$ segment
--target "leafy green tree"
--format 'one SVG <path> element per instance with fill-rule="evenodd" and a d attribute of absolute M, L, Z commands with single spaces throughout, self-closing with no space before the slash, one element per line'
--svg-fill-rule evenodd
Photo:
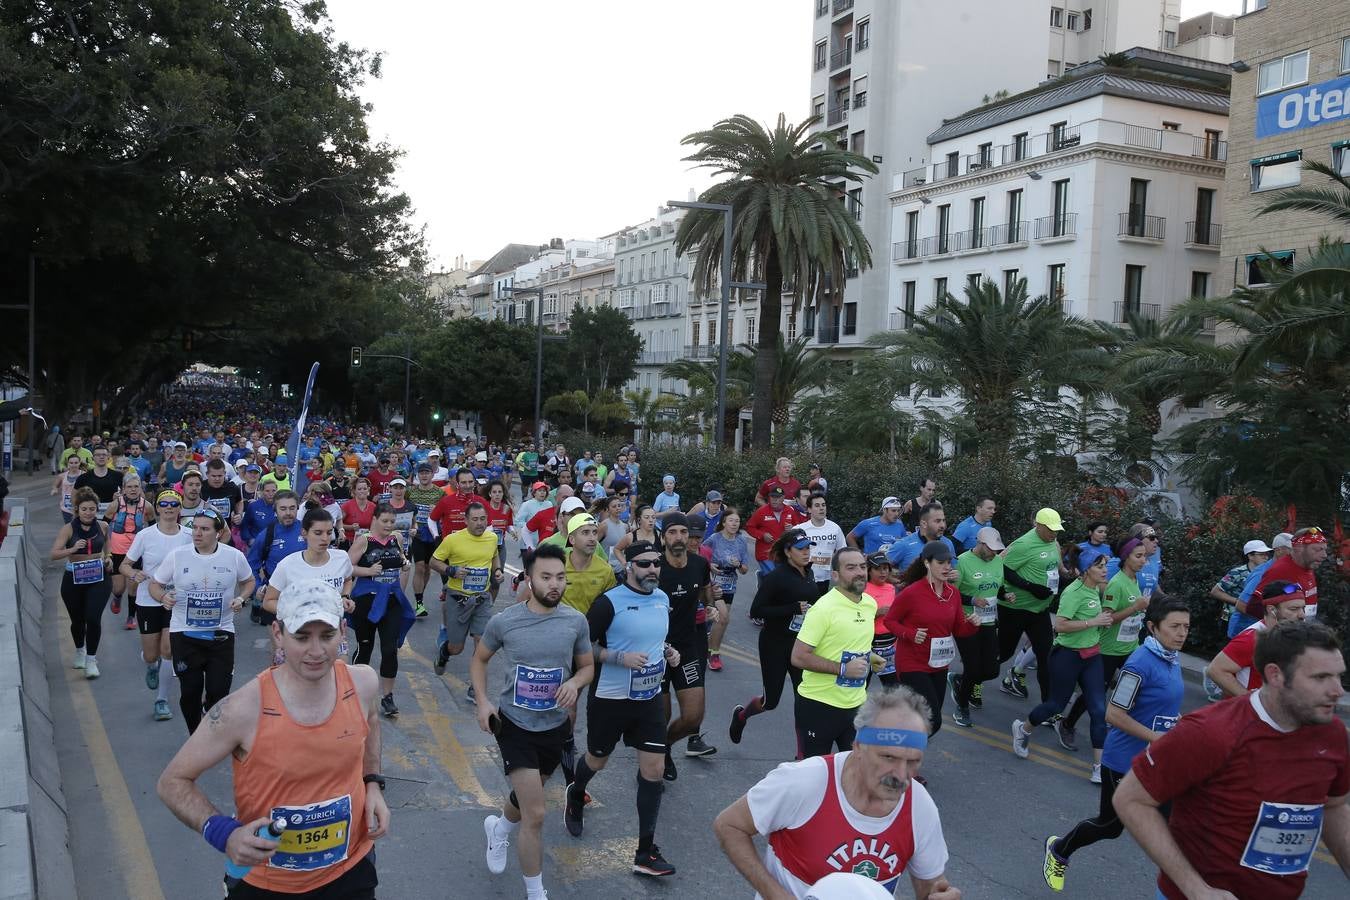
<path fill-rule="evenodd" d="M 575 306 L 570 317 L 566 340 L 570 388 L 591 393 L 604 388 L 616 391 L 636 375 L 636 364 L 643 348 L 642 338 L 637 334 L 628 316 L 607 304 L 591 309 Z"/>
<path fill-rule="evenodd" d="M 789 437 L 795 441 L 822 441 L 828 446 L 847 453 L 887 453 L 893 460 L 903 448 L 914 427 L 915 417 L 900 408 L 900 401 L 908 396 L 910 386 L 901 379 L 890 352 L 878 352 L 857 356 L 850 369 L 831 372 L 823 391 L 808 396 L 800 401 L 795 415 L 790 420 Z"/>
<path fill-rule="evenodd" d="M 669 423 L 670 419 L 668 413 L 672 413 L 678 405 L 678 400 L 668 395 L 655 395 L 649 387 L 626 392 L 624 397 L 631 410 L 631 421 L 641 429 L 641 439 L 643 446 L 649 446 L 653 436 Z"/>
<path fill-rule="evenodd" d="M 624 421 L 629 415 L 629 408 L 615 390 L 603 388 L 591 395 L 584 390 L 565 391 L 549 397 L 543 404 L 544 413 L 550 417 L 560 417 L 580 421 L 583 431 L 590 435 L 592 426 L 602 432 L 607 424 Z"/>
<path fill-rule="evenodd" d="M 733 206 L 732 278 L 741 281 L 761 280 L 767 285 L 761 296 L 753 397 L 753 445 L 762 448 L 771 446 L 774 407 L 773 378 L 778 368 L 784 284 L 795 286 L 794 306 L 801 297 L 817 297 L 819 307 L 839 302 L 847 269 L 871 266 L 871 249 L 855 216 L 844 206 L 840 185 L 859 183 L 879 170 L 868 158 L 846 151 L 830 134 L 813 132 L 819 116 L 791 126 L 781 114 L 772 130 L 742 114 L 720 121 L 713 128 L 686 135 L 681 144 L 698 147 L 686 160 L 725 178 L 700 194 L 700 201 Z M 720 212 L 692 210 L 682 219 L 676 238 L 677 253 L 696 252 L 692 277 L 696 289 L 711 296 L 720 278 L 724 219 Z"/>

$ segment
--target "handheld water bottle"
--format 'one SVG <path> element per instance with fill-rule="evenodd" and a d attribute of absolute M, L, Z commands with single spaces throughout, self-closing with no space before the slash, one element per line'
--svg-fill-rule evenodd
<path fill-rule="evenodd" d="M 286 819 L 278 817 L 274 819 L 266 825 L 261 827 L 255 832 L 256 836 L 275 841 L 280 839 L 287 826 Z M 227 855 L 226 859 L 225 870 L 227 877 L 235 879 L 241 879 L 245 877 L 252 867 L 235 864 Z"/>

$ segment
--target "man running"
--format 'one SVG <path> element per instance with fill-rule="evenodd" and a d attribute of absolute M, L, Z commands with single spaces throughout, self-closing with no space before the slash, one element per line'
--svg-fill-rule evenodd
<path fill-rule="evenodd" d="M 936 486 L 933 477 L 924 477 L 919 483 L 917 496 L 907 501 L 902 509 L 902 522 L 911 530 L 917 528 L 923 509 L 935 500 Z"/>
<path fill-rule="evenodd" d="M 442 616 L 447 638 L 439 647 L 434 669 L 438 676 L 444 674 L 449 658 L 462 653 L 468 634 L 473 636 L 476 647 L 492 614 L 491 581 L 502 577 L 495 533 L 488 529 L 488 517 L 485 504 L 475 500 L 466 508 L 466 528 L 446 536 L 434 552 L 430 562 L 432 567 L 444 580 L 445 590 L 442 602 Z M 471 691 L 468 698 L 472 701 L 477 695 Z"/>
<path fill-rule="evenodd" d="M 956 557 L 956 550 L 951 540 L 945 536 L 946 525 L 945 512 L 940 503 L 932 502 L 923 507 L 917 517 L 917 529 L 892 545 L 887 552 L 887 557 L 897 573 L 904 573 L 919 556 L 928 542 L 939 541 L 946 545 L 952 556 Z"/>
<path fill-rule="evenodd" d="M 301 897 L 373 900 L 378 882 L 371 843 L 389 832 L 390 812 L 383 796 L 377 674 L 367 666 L 350 666 L 339 658 L 345 633 L 342 603 L 337 591 L 319 581 L 293 583 L 281 596 L 271 636 L 283 663 L 267 670 L 210 709 L 207 727 L 198 730 L 179 751 L 158 780 L 158 795 L 174 815 L 237 865 L 252 867 L 242 880 L 226 878 L 228 900 Z M 231 757 L 236 818 L 220 813 L 197 784 L 199 777 Z M 256 835 L 276 818 L 285 818 L 288 827 L 278 841 Z"/>
<path fill-rule="evenodd" d="M 999 652 L 1000 665 L 1011 658 L 1023 634 L 1029 639 L 1037 664 L 1037 677 L 1043 703 L 1050 697 L 1048 660 L 1054 635 L 1048 609 L 1059 588 L 1062 566 L 1057 537 L 1063 530 L 1061 516 L 1052 508 L 1043 508 L 1036 513 L 1033 528 L 1012 542 L 1004 555 L 1004 575 L 1007 591 L 1000 604 L 998 618 Z M 1001 682 L 1002 691 L 1024 699 L 1029 695 L 1019 673 L 1011 669 Z"/>
<path fill-rule="evenodd" d="M 755 504 L 757 508 L 762 507 L 768 503 L 772 490 L 781 490 L 784 497 L 796 498 L 801 488 L 799 480 L 792 477 L 793 462 L 787 457 L 779 457 L 775 463 L 775 475 L 762 483 L 755 497 Z"/>
<path fill-rule="evenodd" d="M 1260 688 L 1263 683 L 1262 673 L 1254 664 L 1257 641 L 1261 634 L 1283 622 L 1302 621 L 1306 618 L 1307 597 L 1298 585 L 1283 581 L 1274 581 L 1267 584 L 1265 590 L 1270 596 L 1255 596 L 1247 608 L 1261 613 L 1261 617 L 1227 644 L 1212 660 L 1205 673 L 1228 697 L 1243 696 Z"/>
<path fill-rule="evenodd" d="M 413 583 L 416 615 L 424 618 L 428 613 L 424 603 L 424 595 L 430 576 L 429 562 L 439 540 L 431 530 L 431 512 L 444 496 L 444 491 L 433 482 L 435 470 L 431 463 L 419 463 L 416 469 L 416 483 L 406 489 L 406 499 L 415 506 L 415 520 L 416 530 L 411 545 L 411 556 L 415 564 Z"/>
<path fill-rule="evenodd" d="M 887 552 L 894 543 L 906 536 L 907 530 L 899 520 L 903 502 L 893 496 L 888 496 L 882 500 L 879 515 L 862 520 L 846 537 L 849 546 L 860 549 L 869 556 L 877 552 Z"/>
<path fill-rule="evenodd" d="M 574 838 L 582 835 L 585 789 L 596 773 L 604 768 L 620 739 L 638 752 L 637 792 L 638 844 L 633 863 L 634 873 L 651 876 L 672 876 L 676 869 L 665 860 L 654 840 L 664 784 L 662 778 L 666 748 L 666 724 L 659 695 L 666 667 L 680 665 L 680 654 L 666 642 L 670 608 L 668 597 L 658 588 L 661 551 L 651 542 L 638 541 L 628 547 L 625 582 L 598 598 L 587 615 L 594 656 L 601 669 L 591 685 L 587 708 L 587 754 L 577 762 L 574 782 L 565 791 L 564 821 Z"/>
<path fill-rule="evenodd" d="M 495 735 L 511 790 L 500 815 L 488 815 L 483 823 L 487 839 L 486 861 L 490 872 L 500 875 L 505 869 L 510 840 L 519 834 L 517 851 L 528 900 L 546 900 L 542 879 L 542 829 L 546 806 L 544 784 L 563 758 L 565 741 L 570 737 L 569 711 L 574 710 L 580 691 L 593 680 L 594 664 L 588 624 L 583 614 L 561 603 L 567 583 L 562 550 L 546 546 L 525 561 L 530 593 L 526 602 L 512 605 L 492 617 L 470 663 L 471 678 L 478 696 L 477 717 L 480 728 Z M 499 651 L 507 664 L 498 695 L 488 685 L 488 663 Z"/>
<path fill-rule="evenodd" d="M 902 875 L 908 873 L 916 898 L 923 900 L 956 900 L 961 893 L 949 885 L 944 872 L 949 857 L 939 815 L 931 796 L 916 777 L 922 765 L 930 713 L 924 700 L 905 686 L 873 693 L 855 716 L 857 735 L 849 751 L 781 764 L 717 817 L 712 826 L 726 855 L 761 898 L 772 900 L 807 897 L 813 884 L 833 872 L 853 872 L 880 883 L 889 895 L 894 895 Z M 753 837 L 763 834 L 767 843 L 762 857 L 756 852 Z"/>
<path fill-rule="evenodd" d="M 985 527 L 989 527 L 997 510 L 997 505 L 993 498 L 985 496 L 978 499 L 973 514 L 958 524 L 951 534 L 952 539 L 957 548 L 957 553 L 963 553 L 975 549 L 978 539 L 979 532 Z"/>
<path fill-rule="evenodd" d="M 1336 717 L 1336 703 L 1345 693 L 1340 680 L 1346 668 L 1338 638 L 1328 627 L 1315 622 L 1285 622 L 1259 637 L 1254 662 L 1265 682 L 1259 691 L 1202 708 L 1181 718 L 1172 729 L 1138 755 L 1114 795 L 1114 806 L 1126 828 L 1159 867 L 1158 894 L 1168 900 L 1187 898 L 1252 898 L 1291 900 L 1301 895 L 1319 836 L 1345 873 L 1350 871 L 1350 736 Z M 1171 802 L 1170 816 L 1165 819 L 1158 807 Z"/>
<path fill-rule="evenodd" d="M 174 677 L 170 642 L 171 612 L 153 598 L 150 592 L 150 576 L 170 553 L 179 548 L 192 545 L 192 534 L 180 525 L 178 516 L 181 499 L 175 491 L 163 491 L 156 500 L 156 523 L 137 533 L 121 565 L 121 573 L 135 586 L 135 614 L 141 636 L 142 658 L 146 665 L 145 681 L 148 688 L 156 692 L 152 715 L 156 721 L 166 721 L 172 718 L 168 700 L 169 681 Z"/>
<path fill-rule="evenodd" d="M 307 545 L 304 536 L 302 525 L 298 518 L 299 498 L 292 490 L 279 490 L 275 495 L 273 505 L 275 519 L 266 525 L 250 545 L 247 556 L 257 587 L 256 595 L 251 610 L 251 622 L 262 625 L 270 624 L 273 615 L 262 610 L 262 602 L 269 577 L 286 556 L 304 551 Z"/>
<path fill-rule="evenodd" d="M 809 520 L 798 526 L 812 542 L 810 562 L 818 591 L 822 596 L 831 588 L 831 563 L 836 552 L 847 547 L 845 535 L 838 524 L 827 518 L 827 500 L 823 493 L 813 493 L 810 498 L 808 505 Z"/>
<path fill-rule="evenodd" d="M 1266 586 L 1277 580 L 1296 584 L 1301 587 L 1306 598 L 1305 620 L 1317 619 L 1318 605 L 1318 589 L 1316 569 L 1327 558 L 1328 546 L 1326 535 L 1319 527 L 1306 527 L 1294 532 L 1291 539 L 1291 549 L 1289 555 L 1274 561 L 1261 577 L 1255 591 L 1263 594 Z"/>
<path fill-rule="evenodd" d="M 106 446 L 99 446 L 92 451 L 92 464 L 89 470 L 80 475 L 75 482 L 75 489 L 87 487 L 93 490 L 98 499 L 97 517 L 103 518 L 121 487 L 123 473 L 109 469 L 110 454 Z"/>
<path fill-rule="evenodd" d="M 786 506 L 784 489 L 776 484 L 767 488 L 767 502 L 759 507 L 750 517 L 745 526 L 745 530 L 755 543 L 755 553 L 759 568 L 759 574 L 763 575 L 772 570 L 775 564 L 770 555 L 775 542 L 785 531 L 799 524 L 804 519 L 796 511 Z"/>

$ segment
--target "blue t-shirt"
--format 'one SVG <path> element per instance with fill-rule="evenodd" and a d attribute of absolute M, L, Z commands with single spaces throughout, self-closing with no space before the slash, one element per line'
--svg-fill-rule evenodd
<path fill-rule="evenodd" d="M 1149 557 L 1135 578 L 1142 593 L 1149 595 L 1157 589 L 1161 570 L 1161 551 L 1159 550 Z M 1118 557 L 1112 556 L 1108 559 L 1107 568 L 1107 581 L 1112 578 L 1120 571 L 1120 561 Z M 1078 545 L 1080 550 L 1086 543 Z"/>
<path fill-rule="evenodd" d="M 723 509 L 714 514 L 709 514 L 706 509 L 697 513 L 688 515 L 691 524 L 696 522 L 702 524 L 704 534 L 711 538 L 718 526 L 723 515 Z"/>
<path fill-rule="evenodd" d="M 151 477 L 151 463 L 143 457 L 129 457 L 127 459 L 128 464 L 134 469 L 143 482 L 148 482 Z"/>
<path fill-rule="evenodd" d="M 960 548 L 959 552 L 971 550 L 976 546 L 978 533 L 981 528 L 986 527 L 987 523 L 981 524 L 971 514 L 952 531 L 951 536 L 954 541 Z"/>
<path fill-rule="evenodd" d="M 268 524 L 276 518 L 274 507 L 259 497 L 246 504 L 240 528 L 241 537 L 246 543 L 251 544 L 254 538 L 265 530 Z"/>
<path fill-rule="evenodd" d="M 864 553 L 869 554 L 879 551 L 886 551 L 896 542 L 905 537 L 907 530 L 903 523 L 898 519 L 893 523 L 885 524 L 879 515 L 863 520 L 849 534 L 861 542 Z"/>
<path fill-rule="evenodd" d="M 1172 728 L 1180 716 L 1184 689 L 1180 663 L 1170 663 L 1144 645 L 1132 652 L 1120 670 L 1117 680 L 1108 697 L 1109 702 L 1126 711 L 1136 721 L 1155 732 L 1165 732 Z M 1147 742 L 1116 728 L 1110 728 L 1103 748 L 1102 765 L 1118 773 L 1129 773 L 1133 759 L 1146 747 Z"/>
<path fill-rule="evenodd" d="M 645 654 L 648 664 L 644 669 L 632 669 L 612 662 L 601 666 L 599 675 L 595 682 L 595 696 L 604 699 L 648 700 L 659 696 L 665 670 L 664 647 L 670 623 L 670 602 L 666 593 L 658 588 L 646 595 L 621 584 L 609 590 L 596 599 L 587 615 L 589 621 L 592 641 L 608 648 L 611 654 L 620 652 Z"/>
<path fill-rule="evenodd" d="M 1239 598 L 1244 604 L 1248 602 L 1260 584 L 1265 574 L 1275 560 L 1274 556 L 1250 572 L 1245 583 L 1241 594 Z"/>
<path fill-rule="evenodd" d="M 898 570 L 903 571 L 919 557 L 927 542 L 917 530 L 891 546 L 887 552 L 887 557 Z M 952 553 L 954 561 L 957 554 L 951 540 L 944 535 L 940 539 Z"/>
<path fill-rule="evenodd" d="M 661 513 L 670 510 L 676 510 L 680 509 L 680 497 L 678 493 L 668 494 L 663 491 L 657 494 L 652 504 L 654 510 L 659 517 Z M 658 517 L 657 524 L 659 530 L 662 526 L 662 522 Z"/>

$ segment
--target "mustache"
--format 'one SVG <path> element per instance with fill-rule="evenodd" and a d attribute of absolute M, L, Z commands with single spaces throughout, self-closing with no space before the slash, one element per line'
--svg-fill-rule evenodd
<path fill-rule="evenodd" d="M 879 780 L 882 786 L 892 790 L 902 790 L 904 783 L 897 777 L 890 775 L 885 775 Z"/>

